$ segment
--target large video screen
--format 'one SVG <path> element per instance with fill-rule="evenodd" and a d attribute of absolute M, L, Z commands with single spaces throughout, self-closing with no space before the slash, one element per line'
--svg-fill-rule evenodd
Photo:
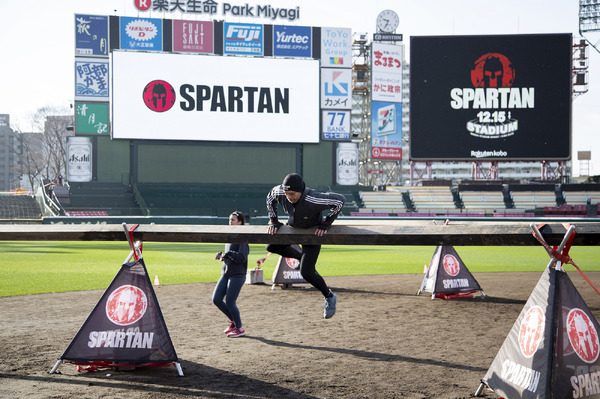
<path fill-rule="evenodd" d="M 410 160 L 449 160 L 453 161 L 478 160 L 494 161 L 513 160 L 568 160 L 571 156 L 571 96 L 572 34 L 536 34 L 532 35 L 447 36 L 423 36 L 411 37 L 410 46 Z"/>
<path fill-rule="evenodd" d="M 318 143 L 320 130 L 319 89 L 319 60 L 273 59 L 262 58 L 131 52 L 115 51 L 112 55 L 112 103 L 113 139 L 193 140 L 208 141 Z"/>

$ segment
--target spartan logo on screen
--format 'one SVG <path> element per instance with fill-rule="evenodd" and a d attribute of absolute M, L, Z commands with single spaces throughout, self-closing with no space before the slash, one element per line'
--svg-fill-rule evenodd
<path fill-rule="evenodd" d="M 172 108 L 176 99 L 176 93 L 172 86 L 167 82 L 163 80 L 154 80 L 146 85 L 143 91 L 143 100 L 146 106 L 151 110 L 157 112 L 165 112 Z"/>
<path fill-rule="evenodd" d="M 450 92 L 451 99 L 450 104 L 453 109 L 468 109 L 473 110 L 474 118 L 466 122 L 466 128 L 470 135 L 481 138 L 490 139 L 498 139 L 513 136 L 519 130 L 519 122 L 515 117 L 519 109 L 534 108 L 534 87 L 513 87 L 516 80 L 516 70 L 509 58 L 502 54 L 493 52 L 481 55 L 474 63 L 471 70 L 471 82 L 474 88 L 452 88 Z"/>

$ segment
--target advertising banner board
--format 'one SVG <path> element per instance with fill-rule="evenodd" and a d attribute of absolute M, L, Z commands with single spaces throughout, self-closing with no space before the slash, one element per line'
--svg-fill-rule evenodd
<path fill-rule="evenodd" d="M 323 27 L 321 30 L 321 66 L 324 67 L 347 68 L 352 68 L 352 31 L 348 28 L 339 28 Z"/>
<path fill-rule="evenodd" d="M 377 159 L 402 160 L 402 131 L 401 127 L 402 103 L 396 103 L 373 101 L 371 115 L 372 121 L 371 130 L 372 128 L 371 141 L 371 158 Z"/>
<path fill-rule="evenodd" d="M 291 26 L 275 25 L 273 28 L 273 56 L 294 57 L 312 57 L 312 28 L 304 26 Z"/>
<path fill-rule="evenodd" d="M 109 103 L 84 102 L 75 102 L 76 116 L 76 134 L 109 135 Z"/>
<path fill-rule="evenodd" d="M 75 100 L 100 101 L 109 101 L 109 60 L 106 58 L 80 58 L 75 59 Z"/>
<path fill-rule="evenodd" d="M 92 143 L 90 137 L 83 137 L 67 136 L 67 180 L 74 182 L 88 182 L 92 180 L 92 175 L 93 171 L 92 166 Z"/>
<path fill-rule="evenodd" d="M 75 56 L 108 56 L 109 49 L 108 34 L 108 16 L 75 14 Z"/>
<path fill-rule="evenodd" d="M 403 89 L 402 80 L 402 76 L 404 57 L 404 45 L 385 44 L 373 42 L 372 47 L 371 92 L 373 101 L 402 102 L 402 93 Z"/>
<path fill-rule="evenodd" d="M 220 57 L 178 54 L 164 54 L 114 51 L 113 56 L 113 139 L 143 139 L 254 142 L 319 143 L 320 122 L 319 101 L 319 60 L 295 59 L 280 59 L 245 57 Z M 302 79 L 290 78 L 302 75 Z"/>
<path fill-rule="evenodd" d="M 163 51 L 163 32 L 162 19 L 152 18 L 120 17 L 120 49 L 151 51 Z"/>
<path fill-rule="evenodd" d="M 172 30 L 173 50 L 174 52 L 197 53 L 213 53 L 214 42 L 213 37 L 213 21 L 208 21 L 172 20 Z"/>

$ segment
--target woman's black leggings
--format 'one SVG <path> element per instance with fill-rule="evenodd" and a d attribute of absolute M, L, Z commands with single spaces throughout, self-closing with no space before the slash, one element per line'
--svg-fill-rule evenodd
<path fill-rule="evenodd" d="M 316 270 L 316 263 L 321 249 L 321 245 L 302 245 L 302 250 L 300 251 L 292 246 L 290 245 L 283 245 L 269 244 L 266 248 L 267 252 L 275 253 L 287 258 L 293 258 L 300 261 L 300 273 L 305 280 L 320 291 L 326 297 L 330 292 L 328 287 L 324 280 Z"/>

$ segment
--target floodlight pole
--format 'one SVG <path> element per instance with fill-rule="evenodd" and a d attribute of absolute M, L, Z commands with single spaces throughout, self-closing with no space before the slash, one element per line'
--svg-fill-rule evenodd
<path fill-rule="evenodd" d="M 594 43 L 587 38 L 584 33 L 589 32 L 600 32 L 600 17 L 598 17 L 600 10 L 600 0 L 579 0 L 579 33 L 596 51 L 600 52 L 600 48 L 596 45 L 600 44 L 600 40 Z"/>

